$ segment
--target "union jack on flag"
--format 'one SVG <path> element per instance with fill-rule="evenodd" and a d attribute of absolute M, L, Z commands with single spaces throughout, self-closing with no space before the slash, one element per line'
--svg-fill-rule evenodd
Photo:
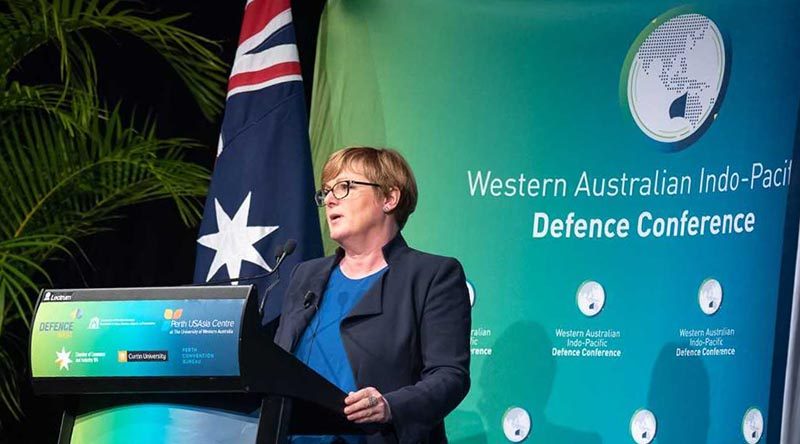
<path fill-rule="evenodd" d="M 229 80 L 225 113 L 218 145 L 216 162 L 199 232 L 194 278 L 197 283 L 258 275 L 270 270 L 275 263 L 274 250 L 291 238 L 298 241 L 296 252 L 281 266 L 285 276 L 265 303 L 265 320 L 270 320 L 279 315 L 283 292 L 288 281 L 288 271 L 298 262 L 323 255 L 316 205 L 313 201 L 314 189 L 304 92 L 289 0 L 247 0 L 236 56 Z M 267 283 L 265 279 L 255 280 L 261 298 Z M 246 284 L 254 281 L 240 280 Z"/>

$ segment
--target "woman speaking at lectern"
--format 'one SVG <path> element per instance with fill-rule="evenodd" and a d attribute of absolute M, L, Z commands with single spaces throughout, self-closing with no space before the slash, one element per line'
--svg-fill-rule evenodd
<path fill-rule="evenodd" d="M 464 273 L 458 260 L 425 253 L 409 248 L 400 232 L 417 203 L 417 186 L 408 164 L 397 151 L 353 146 L 334 153 L 324 166 L 321 179 L 322 187 L 315 196 L 318 205 L 324 207 L 331 238 L 340 245 L 335 255 L 300 263 L 294 270 L 285 297 L 275 342 L 349 394 L 345 401 L 344 412 L 353 423 L 383 423 L 380 433 L 364 436 L 302 438 L 302 442 L 393 443 L 446 443 L 443 419 L 465 396 L 469 388 L 469 338 L 471 315 Z"/>

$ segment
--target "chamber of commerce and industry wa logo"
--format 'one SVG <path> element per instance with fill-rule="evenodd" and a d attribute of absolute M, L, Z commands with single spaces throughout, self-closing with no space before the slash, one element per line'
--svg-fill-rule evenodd
<path fill-rule="evenodd" d="M 67 351 L 62 345 L 61 351 L 56 351 L 56 357 L 55 363 L 59 366 L 59 370 L 69 370 L 69 365 L 73 362 L 71 358 L 71 351 Z"/>
<path fill-rule="evenodd" d="M 726 49 L 722 34 L 714 21 L 707 17 L 684 7 L 671 10 L 655 19 L 641 32 L 628 52 L 621 74 L 620 91 L 623 105 L 644 134 L 661 144 L 666 151 L 676 151 L 687 147 L 703 133 L 715 118 L 723 95 L 727 78 Z"/>

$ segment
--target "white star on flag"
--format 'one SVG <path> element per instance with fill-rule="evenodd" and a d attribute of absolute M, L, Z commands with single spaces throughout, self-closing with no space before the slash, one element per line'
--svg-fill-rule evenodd
<path fill-rule="evenodd" d="M 248 261 L 269 271 L 273 271 L 253 245 L 279 228 L 278 226 L 247 226 L 250 207 L 250 200 L 252 192 L 248 194 L 232 219 L 227 215 L 217 199 L 215 199 L 216 219 L 219 232 L 202 236 L 197 241 L 200 245 L 216 250 L 205 281 L 209 281 L 222 266 L 226 266 L 229 278 L 239 278 L 242 261 Z M 234 286 L 238 282 L 233 282 Z"/>
<path fill-rule="evenodd" d="M 55 361 L 59 366 L 59 371 L 64 369 L 69 370 L 69 364 L 73 362 L 70 358 L 71 352 L 66 350 L 63 346 L 60 352 L 56 351 L 57 357 Z"/>

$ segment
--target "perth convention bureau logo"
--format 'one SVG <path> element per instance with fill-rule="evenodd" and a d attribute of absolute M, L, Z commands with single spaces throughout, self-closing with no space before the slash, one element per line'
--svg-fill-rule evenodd
<path fill-rule="evenodd" d="M 650 138 L 663 144 L 667 151 L 676 151 L 684 148 L 696 140 L 714 119 L 722 97 L 726 80 L 726 50 L 723 37 L 716 23 L 707 16 L 694 12 L 685 6 L 668 11 L 654 19 L 638 36 L 629 50 L 622 69 L 620 87 L 622 102 L 641 131 Z"/>

